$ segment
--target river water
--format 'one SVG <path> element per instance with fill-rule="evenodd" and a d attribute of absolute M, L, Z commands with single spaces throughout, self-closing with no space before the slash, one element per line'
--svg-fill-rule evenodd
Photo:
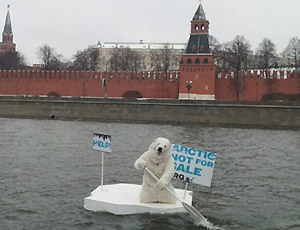
<path fill-rule="evenodd" d="M 92 136 L 94 132 L 112 134 L 113 154 L 105 155 L 104 184 L 120 183 L 141 183 L 142 174 L 133 167 L 134 162 L 148 147 L 154 138 L 161 136 L 169 138 L 171 142 L 212 151 L 218 154 L 211 187 L 190 184 L 189 189 L 194 191 L 193 205 L 206 216 L 213 225 L 222 229 L 300 229 L 300 131 L 246 129 L 175 125 L 141 124 L 107 123 L 80 121 L 12 119 L 0 118 L 0 230 L 71 229 L 165 229 L 205 229 L 195 226 L 187 214 L 157 215 L 144 214 L 140 215 L 117 216 L 106 213 L 94 213 L 83 209 L 83 200 L 93 190 L 100 185 L 101 171 L 101 155 L 92 149 Z M 176 180 L 172 183 L 179 188 L 184 188 L 184 184 Z"/>

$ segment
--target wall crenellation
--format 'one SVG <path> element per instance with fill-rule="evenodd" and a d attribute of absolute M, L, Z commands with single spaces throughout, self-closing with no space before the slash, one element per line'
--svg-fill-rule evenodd
<path fill-rule="evenodd" d="M 173 72 L 107 72 L 85 71 L 58 71 L 26 70 L 10 71 L 0 70 L 0 95 L 52 95 L 82 97 L 103 97 L 106 95 L 109 97 L 132 97 L 155 98 L 168 98 L 177 99 L 179 95 L 180 86 L 183 92 L 187 92 L 186 85 L 180 85 L 181 73 L 177 71 Z M 271 71 L 251 70 L 242 72 L 242 79 L 239 72 L 230 71 L 212 72 L 212 83 L 215 87 L 215 99 L 220 100 L 235 100 L 258 101 L 262 100 L 267 96 L 279 94 L 285 97 L 289 95 L 297 99 L 300 94 L 300 72 L 285 70 Z M 189 93 L 197 92 L 197 88 L 201 87 L 205 89 L 205 84 L 202 80 L 202 76 L 197 72 L 191 72 L 189 79 L 193 81 L 193 86 Z M 107 87 L 103 87 L 103 79 L 107 79 Z"/>
<path fill-rule="evenodd" d="M 165 72 L 148 71 L 144 72 L 109 72 L 87 71 L 56 71 L 34 70 L 0 70 L 0 78 L 8 78 L 21 79 L 25 78 L 34 79 L 49 79 L 47 80 L 54 79 L 74 79 L 103 80 L 106 76 L 107 80 L 159 80 L 174 81 L 179 79 L 179 71 Z"/>
<path fill-rule="evenodd" d="M 239 72 L 229 71 L 223 71 L 216 74 L 215 82 L 216 84 L 216 99 L 223 100 L 241 100 L 250 101 L 273 100 L 300 100 L 300 71 L 280 70 L 273 71 L 271 70 L 267 71 L 259 70 L 253 70 L 251 71 L 243 71 L 241 78 Z"/>
<path fill-rule="evenodd" d="M 300 78 L 300 71 L 294 70 L 266 70 L 268 71 L 260 70 L 248 70 L 246 71 L 242 71 L 241 73 L 243 78 L 253 78 L 272 79 L 291 79 Z M 216 77 L 219 79 L 225 78 L 223 79 L 233 79 L 237 77 L 241 74 L 237 71 L 233 71 L 229 70 L 227 71 L 222 71 L 218 72 Z"/>
<path fill-rule="evenodd" d="M 45 96 L 59 96 L 82 97 L 105 97 L 106 95 L 109 97 L 133 97 L 156 98 L 172 98 L 174 99 L 178 97 L 178 90 L 179 72 L 107 72 L 85 71 L 55 71 L 33 70 L 7 71 L 0 69 L 0 95 L 22 95 Z M 103 79 L 106 79 L 106 86 L 103 85 Z"/>

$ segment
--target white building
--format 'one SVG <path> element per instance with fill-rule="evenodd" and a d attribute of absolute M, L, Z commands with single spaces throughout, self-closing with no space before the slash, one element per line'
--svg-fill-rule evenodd
<path fill-rule="evenodd" d="M 186 49 L 186 43 L 146 43 L 141 40 L 139 43 L 131 42 L 105 42 L 104 44 L 98 43 L 99 55 L 99 59 L 98 69 L 101 71 L 111 71 L 110 64 L 112 55 L 116 48 L 129 48 L 135 52 L 137 52 L 139 57 L 139 61 L 140 71 L 148 71 L 155 70 L 155 66 L 153 58 L 154 55 L 158 55 L 162 53 L 166 49 L 170 57 L 170 64 L 168 70 L 172 71 L 174 70 L 178 70 L 182 54 L 184 54 Z"/>

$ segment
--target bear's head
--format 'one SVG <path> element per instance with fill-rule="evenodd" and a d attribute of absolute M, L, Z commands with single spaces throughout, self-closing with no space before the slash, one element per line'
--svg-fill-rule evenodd
<path fill-rule="evenodd" d="M 155 157 L 160 158 L 166 157 L 167 154 L 168 156 L 171 152 L 171 144 L 169 140 L 166 138 L 160 137 L 156 139 L 155 139 L 151 145 L 149 146 L 149 150 L 150 150 L 154 153 Z"/>

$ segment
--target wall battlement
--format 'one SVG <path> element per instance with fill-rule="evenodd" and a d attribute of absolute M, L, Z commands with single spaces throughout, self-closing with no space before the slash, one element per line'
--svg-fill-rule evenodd
<path fill-rule="evenodd" d="M 35 96 L 39 95 L 48 96 L 54 95 L 80 97 L 111 97 L 132 97 L 155 98 L 166 98 L 177 99 L 179 95 L 180 86 L 185 93 L 185 85 L 180 85 L 180 80 L 181 76 L 180 72 L 107 72 L 85 71 L 57 71 L 27 70 L 13 71 L 0 70 L 0 95 L 30 95 Z M 235 100 L 258 101 L 266 99 L 265 97 L 269 95 L 300 95 L 300 72 L 283 70 L 284 71 L 272 71 L 250 70 L 242 73 L 242 79 L 238 72 L 231 71 L 215 72 L 214 82 L 215 88 L 215 99 L 220 100 Z M 190 78 L 193 82 L 193 87 L 190 91 L 191 94 L 197 91 L 197 87 L 204 87 L 200 76 L 197 75 L 197 71 L 190 73 Z M 103 87 L 103 79 L 107 79 L 107 88 Z"/>
<path fill-rule="evenodd" d="M 296 100 L 300 99 L 300 72 L 294 71 L 283 70 L 273 71 L 252 70 L 248 71 L 242 71 L 241 76 L 239 72 L 229 71 L 225 71 L 216 73 L 216 99 L 223 100 L 243 100 L 250 101 L 273 100 Z M 294 99 L 290 98 L 291 95 Z"/>
<path fill-rule="evenodd" d="M 247 78 L 254 78 L 273 79 L 293 79 L 300 78 L 300 72 L 295 70 L 270 70 L 266 71 L 262 70 L 250 70 L 246 71 L 242 71 L 241 73 L 242 77 Z M 233 71 L 229 70 L 227 71 L 221 71 L 217 73 L 217 78 L 222 79 L 222 78 L 229 79 L 231 78 L 232 79 L 239 77 L 240 73 L 236 71 Z"/>
<path fill-rule="evenodd" d="M 156 80 L 175 81 L 179 79 L 179 71 L 165 72 L 148 71 L 144 72 L 110 72 L 88 71 L 55 71 L 33 70 L 0 70 L 0 78 L 8 78 L 21 79 L 25 78 L 36 79 L 41 79 L 41 78 L 50 80 L 51 79 L 76 79 L 97 80 L 101 80 L 106 77 L 108 81 L 109 80 Z"/>
<path fill-rule="evenodd" d="M 8 71 L 0 70 L 0 95 L 47 95 L 83 97 L 105 97 L 106 94 L 109 97 L 133 97 L 156 98 L 178 98 L 178 90 L 179 72 L 107 72 L 85 71 L 54 71 L 32 70 Z M 103 79 L 106 79 L 107 85 L 105 88 L 103 85 Z"/>

